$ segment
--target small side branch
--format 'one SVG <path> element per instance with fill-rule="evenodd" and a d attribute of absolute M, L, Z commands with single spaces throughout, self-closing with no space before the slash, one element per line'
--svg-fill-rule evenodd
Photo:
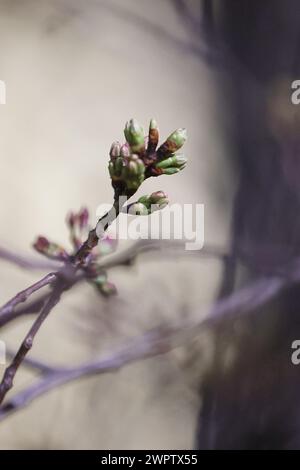
<path fill-rule="evenodd" d="M 41 312 L 33 324 L 23 341 L 18 351 L 13 359 L 11 363 L 5 371 L 2 381 L 0 385 L 0 404 L 2 403 L 7 393 L 12 387 L 14 378 L 17 372 L 25 357 L 32 347 L 34 339 L 36 335 L 43 323 L 46 319 L 51 311 L 59 301 L 62 293 L 66 285 L 60 283 L 55 286 L 52 293 L 43 308 Z M 54 279 L 56 279 L 56 275 L 54 275 Z"/>
<path fill-rule="evenodd" d="M 17 294 L 10 300 L 0 308 L 0 323 L 1 321 L 1 317 L 6 315 L 12 313 L 15 307 L 19 304 L 24 302 L 35 292 L 48 285 L 53 284 L 57 277 L 57 273 L 49 273 L 43 278 Z"/>

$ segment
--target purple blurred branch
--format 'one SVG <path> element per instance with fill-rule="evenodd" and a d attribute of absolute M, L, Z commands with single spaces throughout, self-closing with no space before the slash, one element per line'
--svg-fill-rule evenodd
<path fill-rule="evenodd" d="M 14 310 L 17 305 L 24 302 L 34 293 L 44 287 L 53 284 L 57 277 L 57 273 L 49 273 L 43 278 L 17 294 L 10 300 L 0 308 L 0 323 L 2 317 L 11 314 Z"/>
<path fill-rule="evenodd" d="M 33 260 L 17 254 L 5 248 L 0 247 L 0 259 L 4 260 L 19 267 L 23 269 L 32 270 L 53 270 L 58 268 L 62 263 L 53 262 L 47 261 Z"/>
<path fill-rule="evenodd" d="M 40 396 L 57 387 L 89 375 L 96 375 L 114 371 L 134 362 L 167 353 L 197 336 L 201 329 L 214 326 L 217 322 L 253 312 L 256 308 L 261 306 L 280 293 L 284 288 L 300 281 L 300 271 L 298 262 L 280 275 L 261 279 L 217 302 L 213 305 L 205 319 L 188 324 L 159 328 L 131 340 L 123 347 L 98 360 L 94 360 L 73 368 L 53 367 L 38 361 L 25 359 L 25 365 L 41 371 L 41 377 L 26 389 L 18 393 L 11 399 L 0 407 L 0 420 L 4 419 L 10 414 L 26 406 Z"/>

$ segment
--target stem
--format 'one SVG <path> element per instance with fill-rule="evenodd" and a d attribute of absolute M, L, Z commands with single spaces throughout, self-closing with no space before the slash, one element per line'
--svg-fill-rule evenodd
<path fill-rule="evenodd" d="M 14 264 L 19 267 L 24 269 L 35 270 L 49 270 L 58 269 L 62 262 L 39 261 L 39 260 L 28 259 L 23 256 L 14 253 L 0 246 L 0 258 Z"/>
<path fill-rule="evenodd" d="M 118 216 L 121 209 L 120 204 L 121 197 L 116 190 L 115 195 L 113 207 L 105 214 L 98 220 L 96 227 L 89 232 L 87 240 L 84 242 L 75 255 L 74 260 L 74 265 L 78 267 L 83 265 L 86 261 L 91 252 L 97 245 L 99 241 L 99 237 L 97 233 L 103 234 Z"/>
<path fill-rule="evenodd" d="M 22 363 L 27 354 L 32 347 L 35 336 L 53 308 L 54 308 L 59 301 L 62 293 L 66 287 L 65 283 L 61 284 L 56 284 L 48 300 L 44 306 L 41 312 L 35 321 L 27 334 L 24 339 L 18 351 L 10 364 L 5 371 L 2 381 L 0 385 L 0 404 L 2 403 L 7 393 L 13 386 L 13 381 L 18 369 Z M 55 277 L 56 280 L 56 274 Z"/>
<path fill-rule="evenodd" d="M 57 273 L 49 273 L 43 278 L 37 282 L 33 284 L 24 290 L 20 292 L 0 308 L 0 323 L 2 317 L 13 312 L 14 308 L 19 304 L 26 301 L 33 293 L 44 287 L 53 283 L 57 278 Z"/>

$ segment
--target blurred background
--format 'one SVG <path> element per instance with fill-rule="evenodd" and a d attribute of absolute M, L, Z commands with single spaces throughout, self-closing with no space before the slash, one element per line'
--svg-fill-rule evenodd
<path fill-rule="evenodd" d="M 0 105 L 0 194 L 1 246 L 28 255 L 34 238 L 41 233 L 62 244 L 69 244 L 64 220 L 68 210 L 87 206 L 95 223 L 98 204 L 111 202 L 113 194 L 107 171 L 108 151 L 113 140 L 123 140 L 124 123 L 133 116 L 146 127 L 151 116 L 158 121 L 161 139 L 178 127 L 187 127 L 189 138 L 184 150 L 189 159 L 186 169 L 175 176 L 147 180 L 140 191 L 143 195 L 163 188 L 173 203 L 205 204 L 205 243 L 228 252 L 228 262 L 196 256 L 168 258 L 143 255 L 133 267 L 111 269 L 110 278 L 118 287 L 119 296 L 106 302 L 87 284 L 67 292 L 38 335 L 32 355 L 54 364 L 74 364 L 113 348 L 121 340 L 170 321 L 205 318 L 213 301 L 234 292 L 240 285 L 293 260 L 299 251 L 297 214 L 299 203 L 298 108 L 290 103 L 291 84 L 298 72 L 299 19 L 296 0 L 235 1 L 231 0 L 0 0 L 0 77 L 7 85 L 6 105 Z M 172 449 L 297 446 L 297 419 L 288 420 L 296 411 L 278 404 L 276 386 L 282 382 L 280 396 L 291 402 L 298 378 L 293 374 L 280 381 L 277 372 L 289 366 L 290 330 L 297 336 L 297 292 L 293 291 L 254 315 L 251 321 L 237 321 L 208 332 L 183 349 L 127 367 L 116 373 L 85 379 L 51 392 L 0 424 L 0 448 Z M 38 278 L 39 273 L 22 271 L 1 260 L 0 267 L 0 299 L 2 303 Z M 1 337 L 13 350 L 18 346 L 33 318 L 21 319 L 1 330 Z M 16 378 L 16 391 L 32 382 L 32 375 L 25 371 Z M 293 311 L 286 325 L 286 309 Z M 270 380 L 265 384 L 266 364 Z M 279 435 L 269 435 L 272 427 Z"/>

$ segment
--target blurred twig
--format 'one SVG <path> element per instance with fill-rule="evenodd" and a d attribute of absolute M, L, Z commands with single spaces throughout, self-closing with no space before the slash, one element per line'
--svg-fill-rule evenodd
<path fill-rule="evenodd" d="M 49 366 L 39 361 L 25 359 L 26 365 L 41 372 L 41 377 L 26 389 L 18 393 L 0 408 L 0 420 L 4 419 L 11 413 L 23 408 L 35 399 L 56 387 L 89 375 L 95 375 L 115 371 L 133 362 L 166 353 L 190 340 L 199 334 L 201 329 L 211 327 L 221 320 L 230 319 L 253 312 L 256 308 L 263 305 L 281 292 L 284 288 L 300 281 L 300 261 L 291 266 L 279 275 L 263 278 L 236 292 L 224 299 L 219 300 L 213 305 L 208 314 L 203 320 L 170 327 L 163 326 L 131 340 L 124 347 L 97 360 L 93 360 L 79 366 L 71 368 Z"/>
<path fill-rule="evenodd" d="M 53 270 L 58 268 L 62 263 L 46 261 L 34 260 L 21 255 L 19 255 L 12 251 L 2 247 L 0 247 L 0 258 L 7 261 L 12 264 L 24 269 L 35 270 Z"/>

